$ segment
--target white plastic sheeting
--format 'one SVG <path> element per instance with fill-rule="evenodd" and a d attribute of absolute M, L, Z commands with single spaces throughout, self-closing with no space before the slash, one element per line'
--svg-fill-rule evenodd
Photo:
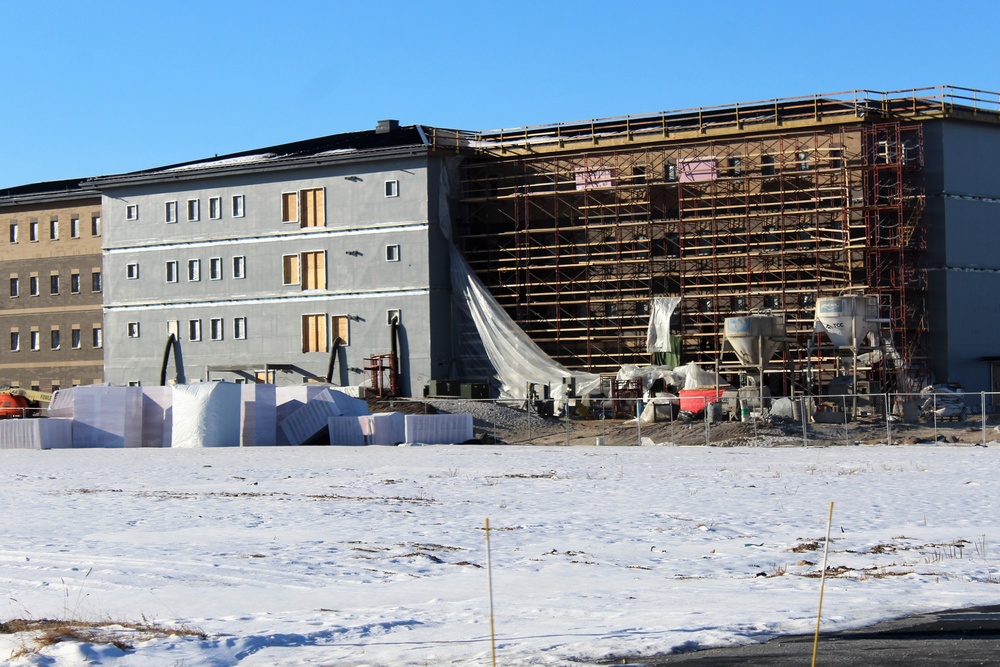
<path fill-rule="evenodd" d="M 68 418 L 74 421 L 72 432 L 74 448 L 114 448 L 142 446 L 143 416 L 143 395 L 141 387 L 115 387 L 104 385 L 93 385 L 63 389 L 57 392 L 49 406 L 48 416 L 58 418 Z"/>
<path fill-rule="evenodd" d="M 663 352 L 668 353 L 673 351 L 671 343 L 670 320 L 673 313 L 680 301 L 680 297 L 654 297 L 652 300 L 647 335 L 647 351 L 651 353 Z"/>
<path fill-rule="evenodd" d="M 600 376 L 596 374 L 573 372 L 553 360 L 533 342 L 527 334 L 516 325 L 475 275 L 458 249 L 452 246 L 451 255 L 452 289 L 461 306 L 469 311 L 501 386 L 501 398 L 526 399 L 528 383 L 550 386 L 550 395 L 560 404 L 567 397 L 563 378 L 575 378 L 577 395 L 584 396 L 600 390 Z"/>
<path fill-rule="evenodd" d="M 186 448 L 240 446 L 241 385 L 225 382 L 208 382 L 189 385 L 177 385 L 172 388 L 172 447 Z"/>
<path fill-rule="evenodd" d="M 395 445 L 406 441 L 404 414 L 397 412 L 377 413 L 373 415 L 358 418 L 362 425 L 362 429 L 367 439 L 368 444 L 375 445 Z"/>
<path fill-rule="evenodd" d="M 276 387 L 276 419 L 278 426 L 293 413 L 301 408 L 312 398 L 329 388 L 328 384 L 309 384 L 282 386 Z M 278 427 L 276 437 L 276 445 L 289 445 L 283 429 Z"/>
<path fill-rule="evenodd" d="M 29 418 L 25 419 L 12 419 L 0 420 L 0 449 L 43 449 L 70 448 L 72 444 L 72 430 L 73 420 L 64 418 Z"/>
<path fill-rule="evenodd" d="M 171 387 L 155 386 L 142 387 L 143 398 L 142 417 L 142 436 L 141 447 L 170 447 L 171 443 L 172 411 L 173 392 Z"/>
<path fill-rule="evenodd" d="M 250 383 L 241 385 L 241 445 L 245 447 L 254 446 L 272 446 L 276 445 L 277 426 L 276 389 L 275 385 Z"/>
<path fill-rule="evenodd" d="M 321 431 L 328 430 L 330 417 L 367 415 L 370 411 L 365 401 L 353 398 L 330 387 L 326 387 L 303 405 L 279 423 L 288 444 L 299 445 L 306 443 L 318 435 Z"/>
<path fill-rule="evenodd" d="M 641 366 L 629 364 L 620 367 L 616 377 L 619 382 L 630 380 L 642 380 L 643 397 L 648 397 L 651 387 L 658 380 L 662 379 L 665 386 L 670 385 L 677 385 L 678 381 L 674 373 L 670 367 L 666 366 Z"/>
<path fill-rule="evenodd" d="M 473 418 L 471 414 L 451 414 L 447 415 L 405 415 L 405 442 L 409 444 L 461 444 L 473 438 Z"/>

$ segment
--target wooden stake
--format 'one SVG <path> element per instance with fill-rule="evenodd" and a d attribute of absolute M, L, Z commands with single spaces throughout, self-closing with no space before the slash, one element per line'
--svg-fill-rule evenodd
<path fill-rule="evenodd" d="M 814 637 L 811 666 L 815 667 L 817 654 L 822 610 L 823 597 L 825 586 L 825 578 L 827 567 L 833 509 L 835 504 L 831 501 L 829 508 L 828 524 L 825 543 L 821 577 L 821 583 L 816 625 Z"/>
<path fill-rule="evenodd" d="M 495 640 L 494 617 L 492 577 L 489 520 L 488 516 L 485 520 L 485 527 L 487 558 L 488 581 L 489 593 L 489 612 L 491 641 L 492 661 L 492 666 L 496 667 L 496 645 Z"/>

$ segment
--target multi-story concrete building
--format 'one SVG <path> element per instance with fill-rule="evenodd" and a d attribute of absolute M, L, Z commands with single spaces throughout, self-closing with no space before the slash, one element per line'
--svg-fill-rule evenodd
<path fill-rule="evenodd" d="M 0 385 L 48 391 L 58 388 L 103 381 L 102 268 L 101 248 L 102 230 L 101 199 L 97 191 L 81 184 L 79 179 L 35 184 L 0 190 L 0 218 L 3 228 L 3 252 L 0 256 L 0 272 L 5 284 L 0 303 Z"/>
<path fill-rule="evenodd" d="M 113 383 L 159 384 L 167 355 L 167 380 L 186 382 L 221 379 L 293 384 L 330 378 L 337 385 L 358 385 L 378 374 L 381 383 L 389 383 L 391 372 L 365 370 L 387 364 L 384 354 L 398 353 L 400 394 L 418 393 L 430 379 L 449 375 L 452 358 L 448 252 L 439 223 L 439 190 L 446 161 L 431 152 L 421 128 L 383 120 L 377 130 L 343 134 L 155 169 L 96 179 L 92 184 L 103 192 L 104 220 L 106 379 Z M 171 333 L 179 344 L 166 350 Z"/>

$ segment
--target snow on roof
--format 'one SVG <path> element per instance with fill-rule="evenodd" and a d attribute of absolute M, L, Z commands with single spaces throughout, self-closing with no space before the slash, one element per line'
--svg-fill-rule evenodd
<path fill-rule="evenodd" d="M 272 159 L 277 156 L 273 153 L 261 153 L 261 154 L 237 156 L 222 158 L 215 160 L 207 160 L 170 167 L 162 170 L 164 172 L 173 172 L 234 166 L 263 162 Z"/>

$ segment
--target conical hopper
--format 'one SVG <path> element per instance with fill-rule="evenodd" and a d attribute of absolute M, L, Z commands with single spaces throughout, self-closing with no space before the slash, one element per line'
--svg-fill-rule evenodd
<path fill-rule="evenodd" d="M 724 325 L 725 336 L 743 366 L 760 367 L 766 366 L 777 350 L 780 343 L 778 339 L 784 336 L 784 319 L 774 315 L 750 315 L 748 316 L 726 318 Z"/>

